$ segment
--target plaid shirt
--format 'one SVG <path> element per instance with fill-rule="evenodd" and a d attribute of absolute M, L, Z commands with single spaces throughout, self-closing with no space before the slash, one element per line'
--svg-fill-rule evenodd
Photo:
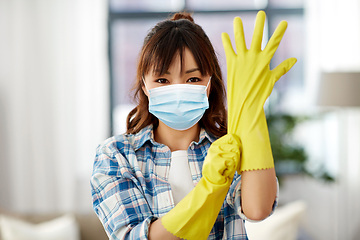
<path fill-rule="evenodd" d="M 102 223 L 110 239 L 147 239 L 150 223 L 168 212 L 175 206 L 173 201 L 172 192 L 168 179 L 171 157 L 171 152 L 168 147 L 154 141 L 152 124 L 136 134 L 127 134 L 119 135 L 109 138 L 102 144 L 98 146 L 91 180 L 93 204 L 94 209 Z M 248 239 L 246 234 L 244 220 L 248 220 L 241 211 L 240 200 L 240 192 L 241 176 L 236 174 L 232 184 L 208 239 L 234 239 L 243 240 Z M 189 166 L 194 186 L 198 183 L 202 175 L 201 170 L 208 149 L 215 138 L 202 129 L 199 138 L 199 142 L 192 142 L 188 149 Z M 272 209 L 274 210 L 277 204 L 277 198 Z"/>

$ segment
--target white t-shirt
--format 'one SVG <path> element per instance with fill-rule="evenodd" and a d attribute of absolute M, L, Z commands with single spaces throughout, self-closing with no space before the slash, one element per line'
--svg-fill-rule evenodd
<path fill-rule="evenodd" d="M 175 205 L 185 197 L 194 187 L 190 170 L 188 162 L 188 156 L 186 150 L 173 151 L 171 157 L 171 163 L 169 173 L 169 178 L 168 180 L 171 186 L 174 201 Z"/>

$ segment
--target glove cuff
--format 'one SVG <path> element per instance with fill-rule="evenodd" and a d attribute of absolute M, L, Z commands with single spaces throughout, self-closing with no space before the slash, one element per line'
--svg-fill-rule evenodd
<path fill-rule="evenodd" d="M 208 237 L 219 213 L 231 183 L 230 179 L 225 185 L 214 185 L 206 181 L 206 179 L 202 178 L 193 190 L 184 198 L 169 212 L 161 218 L 161 222 L 165 229 L 177 237 L 190 240 L 206 240 Z"/>
<path fill-rule="evenodd" d="M 261 111 L 259 114 L 255 124 L 250 125 L 247 129 L 245 127 L 239 129 L 239 133 L 242 144 L 242 151 L 240 171 L 239 174 L 243 171 L 257 170 L 274 168 L 274 162 L 271 147 L 267 125 L 266 119 L 264 111 Z"/>

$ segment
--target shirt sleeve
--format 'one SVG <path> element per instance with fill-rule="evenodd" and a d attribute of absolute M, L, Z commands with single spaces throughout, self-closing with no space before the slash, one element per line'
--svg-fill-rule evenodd
<path fill-rule="evenodd" d="M 252 220 L 246 217 L 242 210 L 241 203 L 241 175 L 236 174 L 232 184 L 230 187 L 226 200 L 227 204 L 234 209 L 241 219 L 246 220 L 250 222 L 261 222 L 259 221 L 265 220 L 264 219 L 256 221 L 257 220 Z M 277 183 L 277 191 L 275 200 L 272 209 L 271 213 L 265 219 L 273 214 L 278 204 L 279 189 L 279 185 L 278 180 L 276 177 Z"/>
<path fill-rule="evenodd" d="M 144 195 L 141 187 L 134 175 L 128 162 L 123 155 L 119 153 L 115 153 L 107 147 L 99 146 L 95 158 L 93 174 L 90 181 L 92 189 L 93 208 L 103 225 L 106 232 L 110 239 L 118 240 L 119 239 L 148 239 L 148 230 L 151 222 L 156 220 Z"/>

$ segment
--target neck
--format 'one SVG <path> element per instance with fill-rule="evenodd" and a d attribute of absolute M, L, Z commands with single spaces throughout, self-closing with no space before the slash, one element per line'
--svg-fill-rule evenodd
<path fill-rule="evenodd" d="M 198 123 L 196 124 L 192 127 L 186 130 L 181 131 L 173 129 L 164 124 L 163 122 L 159 121 L 159 125 L 158 126 L 154 131 L 154 137 L 156 142 L 164 144 L 169 147 L 171 151 L 183 150 L 187 150 L 189 146 L 192 141 L 199 141 L 200 127 Z"/>

